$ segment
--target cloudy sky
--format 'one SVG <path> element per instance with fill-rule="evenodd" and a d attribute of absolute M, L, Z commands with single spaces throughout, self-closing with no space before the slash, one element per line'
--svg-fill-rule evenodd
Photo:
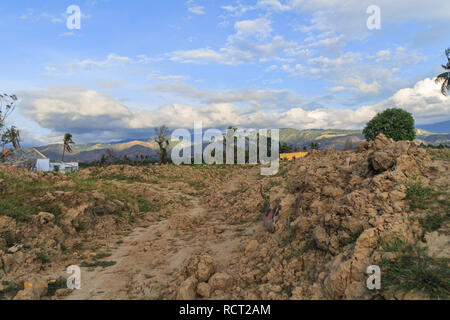
<path fill-rule="evenodd" d="M 20 105 L 10 122 L 21 128 L 25 145 L 39 145 L 60 140 L 63 133 L 72 132 L 77 142 L 106 142 L 152 136 L 155 126 L 165 124 L 172 128 L 193 128 L 193 121 L 202 121 L 205 127 L 235 126 L 269 128 L 360 128 L 379 111 L 389 107 L 400 107 L 412 112 L 418 124 L 430 124 L 450 120 L 450 98 L 443 97 L 433 79 L 446 61 L 444 52 L 450 43 L 450 13 L 450 0 L 273 0 L 223 1 L 189 0 L 153 1 L 95 0 L 66 1 L 2 0 L 0 4 L 1 69 L 0 90 L 20 96 Z M 77 5 L 81 10 L 81 29 L 69 29 L 67 7 Z M 367 10 L 373 4 L 380 9 L 381 29 L 369 29 L 366 24 L 371 15 Z"/>

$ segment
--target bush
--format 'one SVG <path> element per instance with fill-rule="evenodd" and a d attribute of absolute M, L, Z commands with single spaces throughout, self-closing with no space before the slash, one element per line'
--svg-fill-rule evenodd
<path fill-rule="evenodd" d="M 404 110 L 396 108 L 388 109 L 374 117 L 367 125 L 363 131 L 367 141 L 373 141 L 382 132 L 386 137 L 394 139 L 395 141 L 406 140 L 414 140 L 416 136 L 416 132 L 414 126 L 414 119 L 410 113 Z"/>

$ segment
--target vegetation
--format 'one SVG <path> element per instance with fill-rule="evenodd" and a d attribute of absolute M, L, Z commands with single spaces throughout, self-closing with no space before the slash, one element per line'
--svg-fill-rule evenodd
<path fill-rule="evenodd" d="M 419 209 L 423 209 L 427 208 L 428 203 L 430 199 L 433 189 L 429 187 L 424 187 L 422 181 L 418 176 L 414 176 L 411 181 L 405 183 L 406 189 L 406 198 L 409 203 L 410 209 L 413 210 Z"/>
<path fill-rule="evenodd" d="M 341 246 L 346 246 L 346 245 L 355 243 L 358 239 L 364 230 L 363 229 L 359 229 L 353 233 L 347 238 L 339 239 L 339 242 Z"/>
<path fill-rule="evenodd" d="M 381 261 L 380 266 L 383 273 L 383 290 L 389 292 L 401 292 L 405 293 L 414 292 L 418 292 L 426 295 L 432 299 L 450 299 L 450 270 L 449 265 L 450 259 L 441 258 L 432 258 L 427 255 L 427 250 L 416 245 L 408 245 L 398 241 L 394 244 L 387 251 L 396 253 L 396 258 L 389 260 L 385 259 Z"/>
<path fill-rule="evenodd" d="M 20 148 L 20 132 L 15 126 L 11 126 L 11 127 L 4 131 L 7 119 L 12 113 L 15 109 L 18 98 L 14 95 L 4 94 L 0 94 L 0 139 L 2 143 L 2 146 L 4 149 L 7 144 L 12 143 L 14 148 L 16 149 Z"/>
<path fill-rule="evenodd" d="M 64 162 L 65 151 L 66 152 L 70 153 L 72 152 L 72 148 L 71 145 L 76 143 L 72 140 L 72 134 L 68 133 L 66 133 L 63 140 L 63 146 L 62 161 Z"/>
<path fill-rule="evenodd" d="M 423 218 L 419 219 L 419 221 L 422 227 L 425 232 L 433 232 L 438 230 L 442 227 L 444 222 L 449 220 L 450 218 L 450 213 L 445 213 L 443 214 L 436 212 L 428 214 Z"/>
<path fill-rule="evenodd" d="M 1 136 L 1 139 L 4 149 L 7 144 L 12 143 L 12 144 L 15 149 L 19 149 L 20 147 L 20 142 L 21 140 L 20 135 L 20 131 L 14 126 L 6 130 Z"/>
<path fill-rule="evenodd" d="M 57 290 L 62 289 L 66 289 L 67 287 L 67 279 L 63 278 L 64 277 L 60 277 L 54 281 L 50 281 L 48 284 L 48 287 L 47 296 L 50 297 L 54 296 Z"/>
<path fill-rule="evenodd" d="M 3 290 L 0 290 L 0 300 L 3 300 L 10 299 L 16 296 L 19 291 L 23 289 L 23 283 L 10 281 L 2 281 L 1 284 L 3 286 Z"/>
<path fill-rule="evenodd" d="M 155 140 L 158 145 L 160 149 L 160 164 L 164 164 L 169 162 L 168 158 L 167 149 L 169 146 L 169 142 L 166 137 L 169 131 L 168 127 L 164 125 L 160 127 L 155 129 L 156 135 L 157 135 L 156 140 Z"/>
<path fill-rule="evenodd" d="M 16 103 L 18 99 L 16 95 L 2 94 L 0 94 L 0 132 L 5 124 L 6 120 L 11 114 L 14 110 L 16 106 Z"/>
<path fill-rule="evenodd" d="M 436 77 L 436 83 L 441 83 L 442 81 L 441 91 L 444 96 L 446 96 L 448 91 L 450 91 L 450 48 L 447 48 L 445 52 L 448 61 L 446 65 L 442 65 L 442 67 L 445 71 L 444 73 L 440 74 Z"/>
<path fill-rule="evenodd" d="M 394 139 L 395 141 L 406 140 L 414 141 L 416 135 L 416 131 L 414 125 L 414 119 L 410 112 L 397 108 L 391 108 L 393 109 L 388 109 L 383 112 L 378 114 L 368 123 L 363 131 L 367 141 L 373 141 L 379 134 L 383 133 L 386 137 Z"/>
<path fill-rule="evenodd" d="M 94 267 L 92 268 L 99 267 L 106 268 L 112 266 L 116 264 L 116 262 L 114 261 L 95 261 L 91 263 L 89 262 L 83 262 L 81 263 L 81 267 L 85 267 L 89 268 Z"/>

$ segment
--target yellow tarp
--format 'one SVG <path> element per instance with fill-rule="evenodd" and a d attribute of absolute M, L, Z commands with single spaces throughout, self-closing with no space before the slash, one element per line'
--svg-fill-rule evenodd
<path fill-rule="evenodd" d="M 294 159 L 294 158 L 296 159 L 304 157 L 309 153 L 307 152 L 299 152 L 297 153 L 290 153 L 280 154 L 280 159 L 283 160 L 288 160 L 290 161 Z"/>

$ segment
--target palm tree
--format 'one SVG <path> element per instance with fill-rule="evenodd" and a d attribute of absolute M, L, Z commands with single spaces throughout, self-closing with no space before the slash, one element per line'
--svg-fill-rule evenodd
<path fill-rule="evenodd" d="M 14 126 L 12 126 L 10 130 L 10 138 L 11 142 L 13 145 L 14 149 L 16 149 L 16 150 L 21 148 L 20 143 L 21 138 L 20 137 L 20 131 Z"/>
<path fill-rule="evenodd" d="M 436 83 L 440 83 L 443 82 L 442 84 L 441 91 L 444 96 L 446 96 L 448 91 L 450 91 L 450 48 L 448 48 L 445 52 L 445 53 L 447 57 L 448 61 L 447 65 L 442 65 L 442 67 L 447 71 L 437 76 L 436 81 Z"/>
<path fill-rule="evenodd" d="M 64 161 L 65 152 L 71 153 L 72 151 L 72 149 L 71 144 L 75 144 L 75 143 L 72 139 L 72 134 L 68 133 L 66 133 L 64 137 L 63 144 L 63 148 L 62 159 L 63 163 Z"/>

